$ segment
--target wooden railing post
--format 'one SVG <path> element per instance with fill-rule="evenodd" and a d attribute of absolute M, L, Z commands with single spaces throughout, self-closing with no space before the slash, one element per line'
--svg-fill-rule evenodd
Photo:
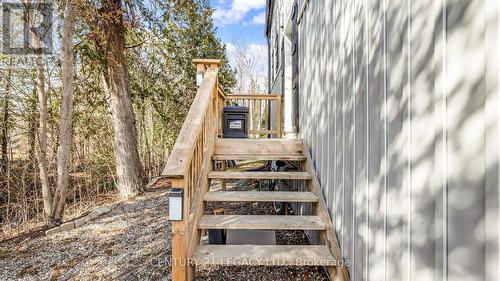
<path fill-rule="evenodd" d="M 277 106 L 276 109 L 276 136 L 277 138 L 281 138 L 281 96 L 277 96 L 276 99 Z"/>
<path fill-rule="evenodd" d="M 213 67 L 217 69 L 218 68 L 220 64 L 220 60 L 216 59 L 194 59 L 193 62 L 196 66 L 196 83 L 198 87 L 200 86 L 206 71 L 207 71 L 209 67 Z"/>
<path fill-rule="evenodd" d="M 188 205 L 189 205 L 187 196 L 184 193 L 183 202 L 183 216 L 181 221 L 172 221 L 172 258 L 171 262 L 172 270 L 172 280 L 190 280 L 190 276 L 192 276 L 192 271 L 188 263 L 187 254 L 187 247 L 188 239 L 186 235 L 186 229 L 187 219 L 189 214 Z M 172 179 L 172 187 L 185 188 L 185 183 L 184 179 Z"/>
<path fill-rule="evenodd" d="M 217 133 L 217 101 L 218 92 L 217 75 L 219 60 L 196 59 L 197 81 L 198 90 L 163 172 L 164 176 L 172 181 L 172 187 L 184 189 L 183 195 L 182 216 L 181 221 L 172 221 L 172 258 L 171 262 L 172 272 L 172 280 L 178 281 L 193 280 L 194 269 L 189 260 L 195 247 L 199 242 L 200 233 L 197 227 L 197 221 L 201 216 L 203 208 L 203 192 L 208 188 L 207 177 L 214 147 L 214 139 Z"/>

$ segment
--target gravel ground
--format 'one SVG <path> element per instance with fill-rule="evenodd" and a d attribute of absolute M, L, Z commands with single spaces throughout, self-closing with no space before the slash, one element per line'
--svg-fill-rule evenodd
<path fill-rule="evenodd" d="M 133 200 L 118 204 L 112 211 L 85 225 L 71 231 L 45 236 L 40 232 L 6 241 L 0 243 L 0 280 L 166 280 L 170 280 L 170 268 L 168 260 L 171 253 L 171 228 L 168 222 L 168 189 L 157 189 L 149 191 Z M 323 270 L 319 267 L 229 266 L 206 266 L 197 268 L 195 275 L 195 280 L 328 280 Z M 221 203 L 223 204 L 210 204 L 207 209 L 208 214 L 215 207 L 224 207 L 227 213 L 238 214 L 267 214 L 272 210 L 271 205 L 259 204 Z M 277 236 L 277 244 L 307 244 L 307 239 L 302 231 L 278 231 Z M 249 186 L 245 181 L 228 182 L 228 190 L 248 190 Z"/>
<path fill-rule="evenodd" d="M 119 279 L 132 280 L 143 279 L 170 280 L 170 268 L 165 266 L 159 266 L 171 250 L 167 242 L 171 232 L 167 219 L 167 189 L 148 192 L 134 200 L 119 204 L 112 211 L 85 225 L 73 230 L 48 236 L 40 235 L 23 239 L 15 239 L 0 244 L 0 280 L 102 280 Z"/>

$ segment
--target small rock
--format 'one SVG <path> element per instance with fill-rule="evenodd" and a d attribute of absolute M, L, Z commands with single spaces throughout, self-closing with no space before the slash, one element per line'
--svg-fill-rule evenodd
<path fill-rule="evenodd" d="M 96 212 L 99 216 L 100 215 L 110 212 L 112 210 L 107 206 L 102 206 L 97 208 L 92 212 Z"/>
<path fill-rule="evenodd" d="M 79 227 L 85 224 L 86 222 L 87 224 L 86 217 L 83 217 L 75 221 L 75 228 L 78 227 Z"/>
<path fill-rule="evenodd" d="M 61 231 L 60 227 L 56 227 L 49 229 L 45 231 L 45 235 L 49 235 L 57 233 Z"/>
<path fill-rule="evenodd" d="M 71 230 L 75 228 L 75 224 L 72 220 L 71 222 L 67 222 L 60 225 L 61 231 L 67 231 Z"/>
<path fill-rule="evenodd" d="M 27 250 L 27 246 L 25 245 L 21 246 L 16 247 L 16 252 L 25 252 Z"/>
<path fill-rule="evenodd" d="M 103 213 L 103 214 L 108 213 L 112 210 L 111 209 L 109 206 L 104 206 L 102 207 Z"/>
<path fill-rule="evenodd" d="M 54 280 L 58 280 L 59 276 L 60 278 L 61 272 L 59 269 L 53 269 L 51 273 L 50 279 L 51 281 Z"/>
<path fill-rule="evenodd" d="M 95 210 L 91 212 L 88 216 L 92 220 L 96 219 L 96 218 L 101 214 L 97 213 Z"/>

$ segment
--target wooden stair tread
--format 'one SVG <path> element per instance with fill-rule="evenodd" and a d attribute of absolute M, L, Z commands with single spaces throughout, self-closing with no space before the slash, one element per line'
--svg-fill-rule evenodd
<path fill-rule="evenodd" d="M 204 215 L 199 222 L 198 228 L 203 229 L 238 229 L 261 230 L 325 230 L 326 226 L 318 216 L 290 216 L 268 215 Z"/>
<path fill-rule="evenodd" d="M 214 160 L 260 160 L 264 161 L 277 160 L 300 161 L 303 161 L 307 158 L 303 155 L 299 154 L 216 154 L 211 158 Z"/>
<path fill-rule="evenodd" d="M 306 172 L 284 172 L 248 171 L 239 172 L 237 171 L 213 171 L 208 174 L 208 178 L 215 179 L 276 179 L 274 180 L 283 179 L 310 180 L 312 178 L 310 174 Z"/>
<path fill-rule="evenodd" d="M 207 192 L 204 196 L 204 201 L 209 201 L 242 202 L 310 202 L 318 202 L 318 197 L 314 193 L 310 192 L 277 191 L 226 191 L 222 192 Z"/>
<path fill-rule="evenodd" d="M 335 266 L 335 259 L 330 253 L 329 248 L 325 245 L 199 245 L 194 252 L 192 260 L 194 264 L 199 265 L 217 264 L 218 265 L 304 265 Z"/>
<path fill-rule="evenodd" d="M 301 140 L 279 139 L 241 139 L 219 138 L 215 140 L 214 160 L 279 160 L 302 161 L 306 159 L 306 158 L 303 152 L 303 144 Z"/>
<path fill-rule="evenodd" d="M 219 138 L 215 142 L 215 154 L 303 154 L 303 146 L 302 141 L 298 140 L 284 139 L 241 139 Z"/>

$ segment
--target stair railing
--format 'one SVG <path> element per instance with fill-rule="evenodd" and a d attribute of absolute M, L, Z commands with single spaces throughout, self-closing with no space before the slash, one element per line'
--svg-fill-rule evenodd
<path fill-rule="evenodd" d="M 203 197 L 209 188 L 208 173 L 213 169 L 212 158 L 215 148 L 215 140 L 218 136 L 222 136 L 222 115 L 223 107 L 230 104 L 249 106 L 250 127 L 249 132 L 251 137 L 260 137 L 267 136 L 281 138 L 281 97 L 277 95 L 227 95 L 217 81 L 218 69 L 221 60 L 207 59 L 195 59 L 198 90 L 184 122 L 163 172 L 163 176 L 172 181 L 172 188 L 179 188 L 183 190 L 182 205 L 182 220 L 172 221 L 172 256 L 170 262 L 172 269 L 172 280 L 191 280 L 193 276 L 193 268 L 189 259 L 199 243 L 201 234 L 197 226 L 205 207 Z M 271 110 L 276 114 L 270 119 Z"/>
<path fill-rule="evenodd" d="M 192 280 L 193 270 L 189 260 L 200 239 L 201 232 L 197 228 L 197 224 L 202 215 L 204 207 L 203 196 L 208 190 L 208 181 L 207 176 L 212 167 L 212 157 L 214 150 L 215 140 L 220 122 L 219 117 L 221 102 L 217 80 L 219 60 L 197 59 L 193 61 L 197 67 L 197 78 L 198 90 L 177 139 L 162 175 L 171 180 L 173 188 L 183 188 L 182 220 L 172 222 L 172 257 L 171 261 L 172 271 L 172 280 Z"/>

